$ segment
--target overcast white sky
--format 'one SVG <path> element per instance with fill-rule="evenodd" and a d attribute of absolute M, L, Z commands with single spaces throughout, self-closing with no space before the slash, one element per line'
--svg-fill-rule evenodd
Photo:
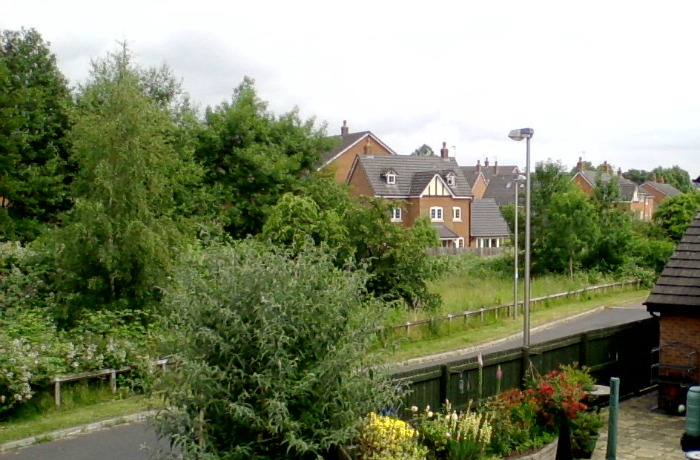
<path fill-rule="evenodd" d="M 633 1 L 568 1 L 325 0 L 133 1 L 2 0 L 0 29 L 36 28 L 51 45 L 63 73 L 75 84 L 87 76 L 90 58 L 102 57 L 120 40 L 128 40 L 141 65 L 169 64 L 195 102 L 203 107 L 227 100 L 246 74 L 254 78 L 260 95 L 278 115 L 298 106 L 304 118 L 315 116 L 319 122 L 327 122 L 329 134 L 339 134 L 342 121 L 347 120 L 351 131 L 370 130 L 398 153 L 407 154 L 425 143 L 438 152 L 444 140 L 461 165 L 471 165 L 488 157 L 491 163 L 525 165 L 525 145 L 507 139 L 512 128 L 532 127 L 531 161 L 559 160 L 570 169 L 580 156 L 596 165 L 605 161 L 624 170 L 679 166 L 695 177 L 700 174 L 700 2 L 691 0 Z"/>

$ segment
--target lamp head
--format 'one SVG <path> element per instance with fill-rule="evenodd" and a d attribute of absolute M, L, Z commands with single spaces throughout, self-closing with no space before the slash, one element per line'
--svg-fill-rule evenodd
<path fill-rule="evenodd" d="M 511 130 L 508 136 L 510 138 L 517 141 L 520 141 L 524 139 L 531 139 L 535 131 L 531 128 L 523 128 Z"/>

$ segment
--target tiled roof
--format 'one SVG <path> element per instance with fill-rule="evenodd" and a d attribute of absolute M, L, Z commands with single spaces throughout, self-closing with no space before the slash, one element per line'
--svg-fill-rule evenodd
<path fill-rule="evenodd" d="M 501 214 L 500 209 L 495 200 L 491 199 L 477 199 L 472 202 L 471 213 L 471 236 L 476 237 L 506 237 L 510 235 L 510 231 L 507 223 Z"/>
<path fill-rule="evenodd" d="M 459 167 L 462 171 L 470 186 L 470 187 L 474 188 L 473 187 L 481 173 L 477 171 L 471 171 L 467 169 L 470 167 Z"/>
<path fill-rule="evenodd" d="M 696 214 L 695 218 L 687 229 L 661 274 L 645 303 L 649 311 L 700 314 L 700 208 Z"/>
<path fill-rule="evenodd" d="M 646 185 L 654 188 L 660 192 L 668 197 L 672 197 L 678 195 L 683 193 L 673 186 L 669 184 L 661 183 L 651 181 L 647 181 L 641 185 Z"/>
<path fill-rule="evenodd" d="M 488 198 L 493 199 L 500 207 L 508 204 L 513 204 L 515 199 L 515 188 L 514 190 L 515 180 L 520 175 L 498 175 L 492 177 L 487 186 L 483 196 L 484 199 Z M 525 195 L 525 186 L 524 181 L 519 181 L 520 188 L 519 191 L 519 201 L 523 202 Z"/>
<path fill-rule="evenodd" d="M 438 173 L 444 180 L 449 173 L 454 174 L 455 178 L 454 186 L 447 186 L 456 197 L 469 197 L 473 195 L 469 184 L 457 164 L 454 158 L 443 159 L 439 157 L 426 157 L 403 155 L 357 155 L 351 174 L 358 168 L 362 168 L 367 176 L 375 196 L 418 197 L 430 180 Z M 385 175 L 388 170 L 393 170 L 396 174 L 395 184 L 391 185 L 387 184 Z"/>
<path fill-rule="evenodd" d="M 331 150 L 320 155 L 322 165 L 326 164 L 358 142 L 367 135 L 371 136 L 373 140 L 381 145 L 389 151 L 392 155 L 396 155 L 396 153 L 369 131 L 360 131 L 362 132 L 349 133 L 343 136 L 343 135 L 330 136 L 328 139 L 336 142 L 336 146 Z"/>
<path fill-rule="evenodd" d="M 515 165 L 498 165 L 497 167 L 498 173 L 495 172 L 495 166 L 493 165 L 486 166 L 486 165 L 479 166 L 463 166 L 461 167 L 464 173 L 470 175 L 476 173 L 480 170 L 488 182 L 492 177 L 504 175 L 509 176 L 520 172 L 520 168 Z"/>
<path fill-rule="evenodd" d="M 620 197 L 622 201 L 630 201 L 634 198 L 634 194 L 638 187 L 636 183 L 619 175 L 612 175 L 608 173 L 600 173 L 596 171 L 585 170 L 577 172 L 592 186 L 595 187 L 599 177 L 603 184 L 607 184 L 614 176 L 619 184 L 620 192 Z"/>
<path fill-rule="evenodd" d="M 454 232 L 446 227 L 442 224 L 433 224 L 433 226 L 436 230 L 440 239 L 454 239 L 459 238 L 459 235 L 458 235 Z"/>

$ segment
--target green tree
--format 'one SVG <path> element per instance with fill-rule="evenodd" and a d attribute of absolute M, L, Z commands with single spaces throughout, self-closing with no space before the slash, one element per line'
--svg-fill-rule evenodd
<path fill-rule="evenodd" d="M 410 154 L 413 156 L 425 156 L 427 157 L 436 156 L 436 155 L 431 147 L 426 144 L 423 144 L 423 145 L 415 150 Z"/>
<path fill-rule="evenodd" d="M 700 191 L 693 191 L 672 197 L 661 202 L 654 214 L 653 219 L 660 227 L 668 238 L 675 242 L 679 241 L 694 218 L 700 206 Z"/>
<path fill-rule="evenodd" d="M 90 79 L 78 96 L 78 113 L 72 136 L 74 160 L 82 167 L 73 184 L 74 207 L 66 217 L 64 226 L 51 237 L 59 249 L 56 258 L 57 268 L 55 281 L 65 308 L 57 315 L 71 324 L 85 307 L 119 309 L 134 308 L 148 311 L 154 307 L 180 248 L 193 236 L 191 221 L 181 216 L 179 197 L 186 196 L 188 190 L 195 189 L 202 173 L 193 160 L 192 152 L 182 148 L 181 138 L 175 129 L 169 112 L 157 101 L 145 94 L 128 48 L 124 45 L 121 49 L 94 63 Z"/>
<path fill-rule="evenodd" d="M 259 234 L 270 209 L 284 193 L 294 190 L 305 177 L 317 166 L 320 153 L 330 149 L 329 141 L 325 135 L 325 127 L 317 128 L 313 119 L 302 121 L 297 108 L 279 117 L 268 111 L 267 104 L 259 99 L 252 79 L 246 78 L 235 90 L 231 102 L 226 102 L 213 109 L 207 109 L 204 129 L 200 136 L 197 157 L 206 169 L 206 181 L 217 194 L 219 203 L 218 213 L 227 231 L 235 238 Z"/>
<path fill-rule="evenodd" d="M 653 177 L 656 177 L 656 181 L 662 181 L 672 186 L 685 193 L 693 189 L 692 188 L 691 180 L 688 172 L 676 165 L 671 168 L 664 168 L 660 166 L 652 170 L 649 174 Z"/>
<path fill-rule="evenodd" d="M 57 67 L 55 57 L 50 51 L 49 46 L 35 29 L 0 32 L 0 148 L 0 239 L 32 240 L 46 228 L 59 222 L 58 214 L 70 207 L 70 201 L 67 191 L 73 170 L 68 161 L 68 143 L 66 137 L 70 130 L 72 102 L 66 80 Z"/>
<path fill-rule="evenodd" d="M 437 276 L 432 257 L 425 252 L 426 248 L 437 246 L 439 242 L 435 230 L 428 221 L 421 219 L 409 228 L 391 222 L 391 208 L 395 205 L 379 199 L 365 199 L 358 201 L 351 197 L 346 187 L 325 176 L 316 176 L 306 181 L 295 196 L 288 194 L 272 209 L 261 236 L 266 240 L 295 247 L 307 241 L 330 248 L 335 255 L 336 266 L 343 267 L 350 259 L 358 266 L 364 266 L 370 275 L 367 286 L 369 292 L 386 300 L 400 300 L 415 308 L 433 309 L 439 305 L 440 298 L 429 291 L 426 283 Z"/>
<path fill-rule="evenodd" d="M 294 254 L 276 249 L 268 244 L 246 240 L 229 247 L 214 247 L 194 253 L 176 274 L 176 287 L 167 293 L 166 302 L 171 313 L 169 327 L 174 335 L 167 351 L 174 354 L 179 364 L 173 371 L 166 374 L 162 385 L 168 408 L 157 415 L 158 432 L 171 439 L 187 458 L 256 459 L 278 458 L 305 459 L 319 458 L 335 447 L 349 444 L 363 415 L 396 404 L 401 390 L 377 368 L 372 374 L 368 367 L 375 363 L 372 349 L 385 307 L 378 301 L 368 301 L 364 295 L 365 275 L 362 271 L 338 269 L 325 251 L 313 248 L 302 249 Z"/>

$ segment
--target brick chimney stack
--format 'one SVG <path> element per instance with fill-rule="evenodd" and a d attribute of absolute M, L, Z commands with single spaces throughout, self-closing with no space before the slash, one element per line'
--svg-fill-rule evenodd
<path fill-rule="evenodd" d="M 494 163 L 493 172 L 496 176 L 498 173 L 498 162 L 497 160 Z"/>
<path fill-rule="evenodd" d="M 489 160 L 487 156 L 484 163 L 484 165 L 487 169 L 489 165 Z"/>
<path fill-rule="evenodd" d="M 481 172 L 482 168 L 482 165 L 480 164 L 480 160 L 477 160 L 476 169 L 477 172 Z"/>
<path fill-rule="evenodd" d="M 371 148 L 370 138 L 368 137 L 367 136 L 366 141 L 363 150 L 364 150 L 364 154 L 370 154 L 370 146 Z"/>
<path fill-rule="evenodd" d="M 349 128 L 347 125 L 347 121 L 345 120 L 343 120 L 343 125 L 341 128 L 341 135 L 342 137 L 346 137 L 349 133 Z"/>
<path fill-rule="evenodd" d="M 610 172 L 610 165 L 606 162 L 608 161 L 604 161 L 603 166 L 603 172 L 609 174 Z"/>
<path fill-rule="evenodd" d="M 443 159 L 448 159 L 449 157 L 449 151 L 446 146 L 446 142 L 443 142 L 443 143 L 442 147 L 440 151 L 441 157 Z"/>
<path fill-rule="evenodd" d="M 584 163 L 581 156 L 579 159 L 577 165 L 577 169 L 579 172 L 583 172 L 584 170 Z"/>

